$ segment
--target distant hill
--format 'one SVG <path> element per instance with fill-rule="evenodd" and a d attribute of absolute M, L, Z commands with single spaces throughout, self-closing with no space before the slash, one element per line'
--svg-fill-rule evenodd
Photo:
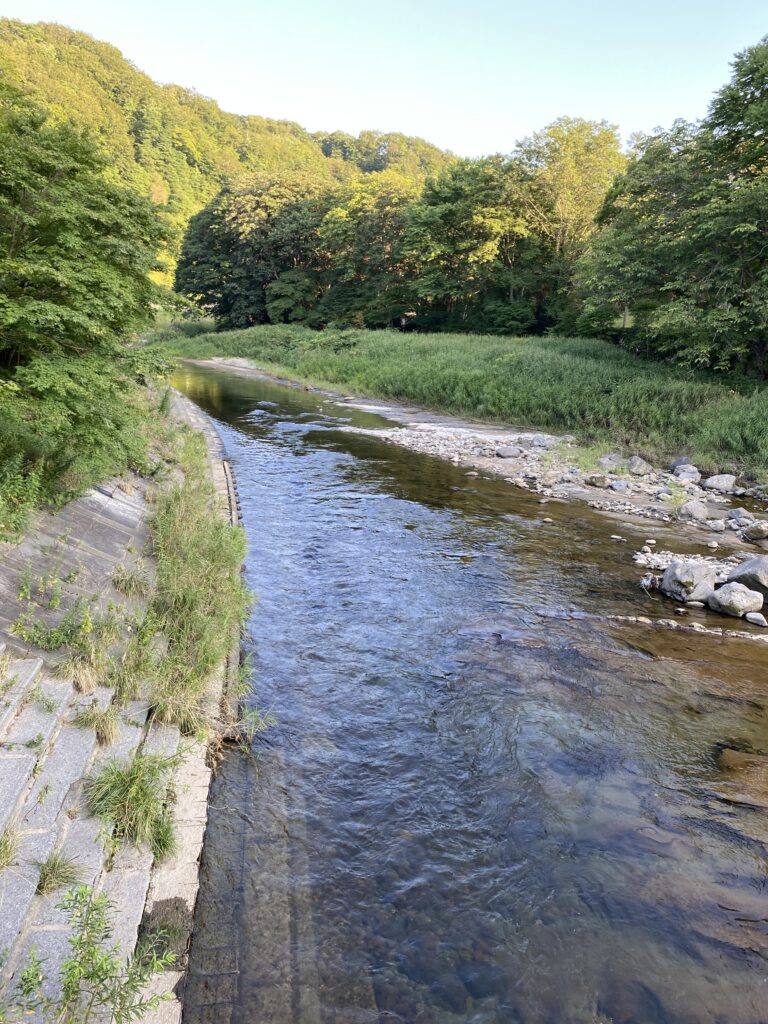
<path fill-rule="evenodd" d="M 294 122 L 226 113 L 212 100 L 177 85 L 159 85 L 134 66 L 115 47 L 58 24 L 42 23 L 31 24 L 0 18 L 0 77 L 24 90 L 55 117 L 66 118 L 87 129 L 113 159 L 118 175 L 167 208 L 168 216 L 181 232 L 189 219 L 227 182 L 254 171 L 299 170 L 331 179 L 390 168 L 410 177 L 426 177 L 445 165 L 451 156 L 422 140 L 398 134 L 364 132 L 357 138 L 339 132 L 310 134 Z"/>

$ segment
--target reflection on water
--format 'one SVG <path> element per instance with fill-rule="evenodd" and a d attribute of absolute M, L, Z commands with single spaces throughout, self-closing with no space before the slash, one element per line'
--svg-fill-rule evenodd
<path fill-rule="evenodd" d="M 766 841 L 768 659 L 755 646 L 684 635 L 610 630 L 597 615 L 658 611 L 637 588 L 628 546 L 610 545 L 613 526 L 579 507 L 547 505 L 548 525 L 536 500 L 497 481 L 468 478 L 454 466 L 337 429 L 341 421 L 373 427 L 385 422 L 299 390 L 195 368 L 179 372 L 175 383 L 218 420 L 236 472 L 250 547 L 246 577 L 260 598 L 250 623 L 255 693 L 280 721 L 252 758 L 230 754 L 215 781 L 184 1024 L 386 1022 L 502 1024 L 757 1024 L 768 1020 Z"/>

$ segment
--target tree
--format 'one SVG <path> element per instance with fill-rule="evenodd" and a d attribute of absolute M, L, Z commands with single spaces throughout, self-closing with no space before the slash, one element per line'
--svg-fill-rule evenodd
<path fill-rule="evenodd" d="M 606 201 L 599 218 L 603 229 L 579 267 L 578 282 L 585 299 L 584 329 L 602 324 L 604 330 L 619 313 L 626 327 L 632 317 L 632 333 L 651 350 L 689 364 L 724 369 L 736 366 L 768 372 L 768 266 L 765 243 L 768 225 L 768 40 L 736 57 L 732 81 L 716 96 L 707 119 L 701 125 L 678 124 L 647 139 Z"/>
<path fill-rule="evenodd" d="M 146 275 L 156 264 L 156 253 L 165 235 L 150 202 L 106 177 L 107 162 L 89 139 L 66 124 L 51 124 L 45 115 L 9 86 L 0 89 L 0 365 L 8 367 L 27 362 L 35 355 L 54 353 L 114 352 L 127 332 L 147 322 L 155 290 Z"/>

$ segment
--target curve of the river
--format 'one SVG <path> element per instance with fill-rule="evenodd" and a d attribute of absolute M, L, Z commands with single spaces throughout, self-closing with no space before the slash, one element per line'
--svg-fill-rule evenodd
<path fill-rule="evenodd" d="M 768 715 L 768 657 L 760 645 L 606 624 L 605 613 L 660 615 L 660 606 L 640 591 L 629 553 L 645 534 L 629 534 L 629 546 L 609 541 L 615 525 L 580 507 L 546 505 L 500 481 L 470 478 L 459 468 L 344 428 L 385 426 L 383 419 L 335 404 L 322 395 L 197 367 L 180 369 L 173 382 L 214 418 L 234 466 L 249 540 L 246 580 L 259 597 L 248 626 L 255 704 L 272 712 L 278 724 L 255 743 L 253 756 L 229 752 L 214 783 L 185 1008 L 185 1024 L 385 1024 L 764 1024 L 768 1019 Z"/>

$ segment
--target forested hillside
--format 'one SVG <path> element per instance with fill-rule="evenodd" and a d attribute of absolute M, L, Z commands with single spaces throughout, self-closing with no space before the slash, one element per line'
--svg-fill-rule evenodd
<path fill-rule="evenodd" d="M 213 101 L 179 85 L 159 85 L 131 64 L 115 47 L 60 25 L 0 19 L 0 80 L 16 85 L 47 111 L 88 131 L 114 162 L 117 175 L 163 208 L 173 230 L 168 244 L 172 263 L 187 221 L 228 182 L 253 172 L 299 172 L 330 181 L 347 179 L 356 172 L 393 168 L 408 177 L 421 178 L 444 167 L 450 157 L 422 140 L 370 131 L 357 138 L 338 133 L 312 135 L 295 123 L 226 113 Z"/>
<path fill-rule="evenodd" d="M 631 152 L 623 155 L 616 129 L 606 123 L 564 117 L 511 147 L 508 155 L 456 160 L 421 183 L 391 168 L 361 179 L 302 182 L 297 174 L 282 168 L 227 187 L 190 223 L 177 273 L 177 288 L 211 312 L 221 328 L 239 328 L 262 323 L 295 323 L 313 327 L 382 327 L 503 334 L 574 334 L 606 336 L 647 355 L 716 370 L 743 369 L 764 377 L 768 371 L 768 76 L 768 41 L 764 40 L 735 57 L 732 79 L 716 94 L 705 117 L 698 123 L 677 122 L 668 130 L 634 140 Z"/>

